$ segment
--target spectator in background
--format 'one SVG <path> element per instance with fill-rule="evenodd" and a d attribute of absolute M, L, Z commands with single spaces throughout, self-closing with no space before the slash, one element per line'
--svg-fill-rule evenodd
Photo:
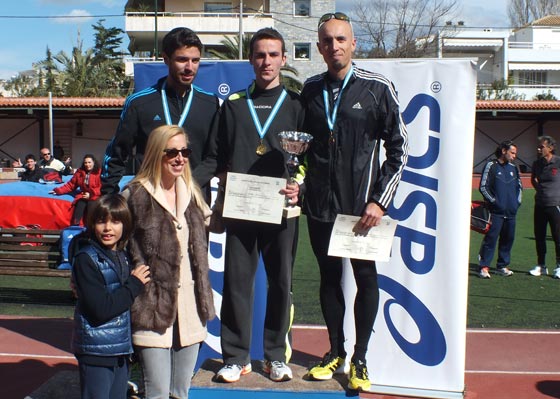
<path fill-rule="evenodd" d="M 101 194 L 101 188 L 100 167 L 98 162 L 92 154 L 85 154 L 82 165 L 65 185 L 56 188 L 50 193 L 58 195 L 67 194 L 79 190 L 76 194 L 72 205 L 74 210 L 71 222 L 72 225 L 79 225 L 81 220 L 87 215 L 87 207 L 89 202 L 98 199 Z"/>
<path fill-rule="evenodd" d="M 66 167 L 65 172 L 64 174 L 69 175 L 70 175 L 74 174 L 74 170 L 71 164 L 72 159 L 71 158 L 71 157 L 67 155 L 62 158 L 62 160 Z"/>
<path fill-rule="evenodd" d="M 66 175 L 70 174 L 67 169 L 67 165 L 53 156 L 49 148 L 42 148 L 40 152 L 41 156 L 41 160 L 39 163 L 39 167 L 46 170 L 50 169 L 56 171 L 61 175 Z"/>
<path fill-rule="evenodd" d="M 534 214 L 534 231 L 537 255 L 537 265 L 528 272 L 534 276 L 548 275 L 548 272 L 545 261 L 546 255 L 546 231 L 547 225 L 550 225 L 551 233 L 555 245 L 556 265 L 553 278 L 560 278 L 560 172 L 560 157 L 555 155 L 555 140 L 549 136 L 541 136 L 537 147 L 538 159 L 533 163 L 532 168 L 531 182 L 536 191 L 535 197 Z"/>
<path fill-rule="evenodd" d="M 509 140 L 501 143 L 495 151 L 496 158 L 486 164 L 482 173 L 479 189 L 490 209 L 492 223 L 482 242 L 479 253 L 479 278 L 490 278 L 489 267 L 492 260 L 497 242 L 499 237 L 497 268 L 496 274 L 503 276 L 510 276 L 514 273 L 509 269 L 511 251 L 515 235 L 516 215 L 522 199 L 522 185 L 519 170 L 513 163 L 517 155 L 517 146 Z"/>
<path fill-rule="evenodd" d="M 32 154 L 27 154 L 25 158 L 25 167 L 24 165 L 25 171 L 21 175 L 21 181 L 38 182 L 42 179 L 44 171 L 37 166 L 37 162 L 35 156 Z M 14 167 L 22 167 L 23 165 L 19 159 L 13 163 Z"/>
<path fill-rule="evenodd" d="M 54 145 L 53 148 L 53 154 L 54 158 L 61 160 L 65 159 L 64 158 L 64 150 L 59 141 L 57 140 Z"/>

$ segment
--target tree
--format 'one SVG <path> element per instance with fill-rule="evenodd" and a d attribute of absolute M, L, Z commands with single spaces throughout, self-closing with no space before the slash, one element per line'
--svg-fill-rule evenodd
<path fill-rule="evenodd" d="M 358 0 L 353 8 L 353 21 L 360 48 L 360 54 L 365 54 L 369 57 L 381 58 L 386 57 L 404 58 L 419 57 L 423 56 L 431 44 L 431 40 L 418 41 L 417 39 L 422 37 L 426 38 L 435 37 L 439 26 L 442 26 L 444 21 L 451 20 L 458 7 L 458 0 Z"/>
<path fill-rule="evenodd" d="M 102 25 L 104 20 L 99 20 L 96 25 L 92 26 L 95 31 L 95 47 L 83 51 L 83 42 L 79 41 L 73 48 L 70 54 L 61 51 L 55 55 L 47 47 L 46 58 L 34 64 L 34 71 L 23 76 L 19 75 L 7 82 L 6 88 L 21 96 L 45 96 L 50 92 L 56 96 L 95 96 L 106 97 L 123 95 L 130 82 L 130 78 L 125 77 L 123 61 L 118 50 L 122 41 L 120 35 L 124 32 L 118 28 L 106 28 Z"/>
<path fill-rule="evenodd" d="M 37 84 L 36 83 L 36 79 L 27 74 L 21 73 L 7 81 L 4 88 L 7 92 L 11 92 L 14 96 L 19 97 L 32 96 L 36 96 L 35 92 Z"/>
<path fill-rule="evenodd" d="M 481 100 L 524 100 L 526 95 L 517 93 L 511 88 L 510 88 L 507 80 L 497 80 L 492 83 L 491 87 L 487 89 L 483 89 L 479 90 L 477 98 Z M 510 76 L 510 80 L 512 79 Z"/>
<path fill-rule="evenodd" d="M 119 49 L 122 44 L 122 37 L 119 36 L 125 33 L 123 30 L 115 27 L 107 28 L 103 25 L 104 19 L 100 19 L 96 24 L 91 26 L 95 32 L 95 43 L 94 47 L 95 57 L 103 61 L 107 59 L 117 59 L 121 57 L 121 53 Z"/>
<path fill-rule="evenodd" d="M 560 6 L 557 0 L 510 0 L 509 3 L 508 14 L 512 27 L 520 27 L 546 16 L 560 13 Z"/>
<path fill-rule="evenodd" d="M 239 59 L 239 36 L 234 36 L 233 39 L 229 36 L 225 36 L 219 43 L 223 46 L 223 50 L 211 49 L 207 52 L 220 59 L 225 60 L 232 60 Z M 249 59 L 249 51 L 252 35 L 248 34 L 244 34 L 242 42 L 242 59 Z"/>

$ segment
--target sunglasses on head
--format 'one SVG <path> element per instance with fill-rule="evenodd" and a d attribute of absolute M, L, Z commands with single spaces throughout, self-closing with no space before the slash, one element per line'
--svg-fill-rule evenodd
<path fill-rule="evenodd" d="M 326 22 L 332 19 L 340 20 L 343 21 L 350 22 L 350 18 L 345 14 L 341 12 L 337 12 L 333 13 L 327 13 L 325 14 L 319 19 L 318 26 L 319 27 Z"/>
<path fill-rule="evenodd" d="M 191 155 L 192 151 L 190 148 L 184 148 L 179 150 L 179 149 L 172 148 L 170 149 L 164 149 L 163 151 L 167 157 L 172 158 L 176 158 L 179 154 L 180 153 L 181 154 L 183 158 L 187 158 Z"/>

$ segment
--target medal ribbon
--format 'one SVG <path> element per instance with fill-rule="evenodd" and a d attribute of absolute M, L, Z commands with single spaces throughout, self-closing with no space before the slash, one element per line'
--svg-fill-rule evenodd
<path fill-rule="evenodd" d="M 338 95 L 333 108 L 332 114 L 330 114 L 329 109 L 329 102 L 328 93 L 326 81 L 323 90 L 323 95 L 325 110 L 326 117 L 328 126 L 332 134 L 337 116 L 337 113 L 342 96 L 343 91 L 353 73 L 353 64 L 350 69 L 347 73 L 344 79 L 342 86 L 339 91 Z"/>
<path fill-rule="evenodd" d="M 168 82 L 164 81 L 161 91 L 162 97 L 162 104 L 164 111 L 165 120 L 167 125 L 173 125 L 172 121 L 167 100 L 166 96 L 166 92 L 165 88 L 167 83 Z M 189 112 L 190 108 L 192 104 L 194 90 L 192 85 L 188 96 L 186 105 L 181 115 L 177 125 L 182 127 L 184 123 Z"/>
<path fill-rule="evenodd" d="M 250 90 L 254 85 L 250 85 L 246 90 L 247 101 L 250 112 L 256 129 L 261 139 L 262 140 L 266 134 L 271 124 L 275 118 L 281 106 L 287 95 L 286 89 L 283 89 L 273 108 L 264 125 L 262 127 L 257 114 L 252 100 L 250 97 Z"/>

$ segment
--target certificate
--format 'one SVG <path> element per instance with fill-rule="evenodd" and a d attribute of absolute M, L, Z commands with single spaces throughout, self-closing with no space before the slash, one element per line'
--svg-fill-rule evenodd
<path fill-rule="evenodd" d="M 225 193 L 223 216 L 227 218 L 239 219 L 266 223 L 281 224 L 283 210 L 285 203 L 285 195 L 280 193 L 281 189 L 285 188 L 287 179 L 228 172 Z"/>
<path fill-rule="evenodd" d="M 366 232 L 356 232 L 355 226 L 361 218 L 359 216 L 345 215 L 338 214 L 335 221 L 330 240 L 328 252 L 328 256 L 387 262 L 390 258 L 390 252 L 397 223 L 398 222 L 386 216 L 383 217 L 380 225 L 372 227 Z"/>

